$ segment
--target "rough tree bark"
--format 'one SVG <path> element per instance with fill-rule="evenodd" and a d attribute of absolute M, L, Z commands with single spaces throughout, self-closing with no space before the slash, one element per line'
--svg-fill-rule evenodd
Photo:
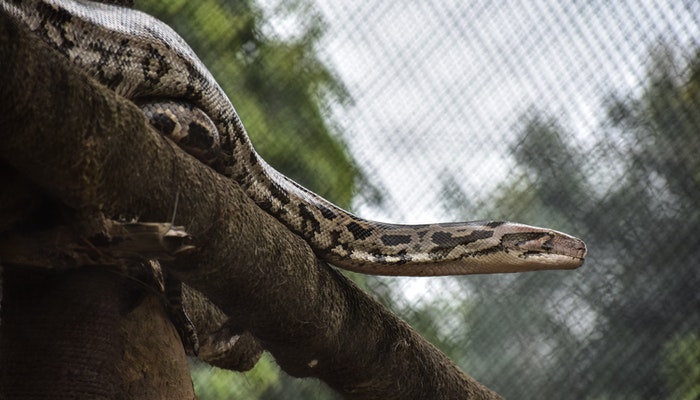
<path fill-rule="evenodd" d="M 151 130 L 138 108 L 65 65 L 62 59 L 0 14 L 0 153 L 0 160 L 19 192 L 10 198 L 46 196 L 69 210 L 99 212 L 111 217 L 137 217 L 140 221 L 169 222 L 178 196 L 177 224 L 187 227 L 197 251 L 163 264 L 170 273 L 205 295 L 230 318 L 230 325 L 251 333 L 291 376 L 318 377 L 348 399 L 493 399 L 500 398 L 464 373 L 440 351 L 420 337 L 413 329 L 366 295 L 342 274 L 317 259 L 306 243 L 252 203 L 236 184 L 198 162 Z M 144 332 L 142 325 L 165 314 L 147 298 L 133 308 L 128 286 L 116 278 L 110 280 L 100 268 L 66 273 L 6 270 L 0 361 L 0 398 L 18 376 L 10 371 L 16 364 L 31 373 L 30 380 L 45 379 L 65 384 L 66 370 L 73 384 L 86 387 L 97 382 L 108 382 L 99 388 L 101 398 L 129 397 L 121 386 L 139 373 L 151 388 L 162 389 L 169 379 L 182 379 L 183 349 L 173 344 L 174 330 L 165 326 L 151 326 L 149 335 L 162 339 L 161 345 L 141 344 L 137 351 L 121 352 Z M 74 326 L 58 339 L 45 329 L 63 324 Z M 143 371 L 171 369 L 171 373 L 161 373 L 161 381 Z M 30 369 L 26 366 L 56 361 L 60 366 Z M 18 314 L 5 312 L 23 301 L 27 303 Z M 25 342 L 26 329 L 33 329 L 33 342 Z M 76 311 L 85 309 L 90 317 L 76 319 Z M 123 320 L 135 318 L 141 322 L 130 325 Z M 182 398 L 191 397 L 185 389 L 177 395 Z M 90 346 L 92 357 L 81 355 Z M 16 324 L 39 319 L 20 328 Z M 168 362 L 158 359 L 168 353 Z"/>

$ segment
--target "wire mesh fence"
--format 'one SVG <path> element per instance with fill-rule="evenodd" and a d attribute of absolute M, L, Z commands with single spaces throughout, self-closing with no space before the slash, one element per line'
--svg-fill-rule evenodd
<path fill-rule="evenodd" d="M 468 373 L 509 399 L 700 399 L 700 69 L 700 3 L 694 0 L 593 2 L 379 1 L 269 0 L 259 3 L 208 0 L 200 3 L 168 2 L 136 3 L 174 26 L 194 47 L 231 97 L 261 154 L 276 167 L 321 194 L 367 218 L 408 223 L 498 218 L 549 227 L 582 237 L 590 247 L 587 262 L 580 270 L 511 275 L 434 278 L 357 278 L 373 293 L 456 361 Z M 263 362 L 255 372 L 218 390 L 210 378 L 199 376 L 201 399 L 223 393 L 260 398 L 332 398 L 318 382 L 302 385 L 278 376 Z"/>

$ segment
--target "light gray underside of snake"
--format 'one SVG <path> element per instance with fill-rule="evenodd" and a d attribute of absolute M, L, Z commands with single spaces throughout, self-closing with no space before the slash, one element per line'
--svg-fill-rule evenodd
<path fill-rule="evenodd" d="M 359 218 L 341 209 L 273 169 L 255 151 L 231 102 L 203 64 L 181 37 L 164 23 L 144 13 L 128 8 L 85 1 L 59 0 L 1 0 L 1 10 L 22 23 L 88 75 L 115 92 L 141 106 L 151 123 L 163 122 L 159 128 L 165 135 L 180 140 L 181 146 L 222 174 L 235 180 L 255 203 L 308 242 L 318 257 L 342 268 L 370 274 L 419 276 L 514 272 L 548 269 L 572 269 L 582 265 L 586 250 L 585 244 L 577 238 L 552 230 L 508 222 L 488 221 L 417 225 L 402 225 L 382 223 Z M 214 132 L 196 137 L 186 129 L 188 118 L 200 121 L 203 114 Z M 203 151 L 190 148 L 184 143 L 209 140 Z"/>

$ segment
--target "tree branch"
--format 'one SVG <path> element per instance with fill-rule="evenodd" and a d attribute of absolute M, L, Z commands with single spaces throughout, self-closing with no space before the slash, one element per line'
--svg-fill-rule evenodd
<path fill-rule="evenodd" d="M 41 189 L 74 210 L 98 210 L 109 216 L 137 217 L 140 221 L 169 222 L 178 193 L 177 225 L 184 225 L 192 237 L 196 250 L 165 264 L 171 273 L 206 296 L 230 317 L 231 326 L 251 332 L 275 358 L 285 371 L 297 377 L 319 377 L 347 398 L 378 399 L 430 398 L 453 399 L 496 399 L 496 395 L 459 370 L 445 355 L 423 339 L 405 323 L 370 298 L 343 275 L 318 260 L 305 242 L 251 202 L 236 183 L 214 172 L 154 132 L 134 105 L 79 74 L 51 51 L 8 24 L 3 24 L 0 39 L 0 74 L 4 82 L 0 89 L 0 106 L 4 111 L 0 116 L 0 158 Z"/>

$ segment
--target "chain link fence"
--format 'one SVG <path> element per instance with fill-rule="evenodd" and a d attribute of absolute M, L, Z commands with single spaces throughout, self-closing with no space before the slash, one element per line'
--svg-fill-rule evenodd
<path fill-rule="evenodd" d="M 175 27 L 192 44 L 225 87 L 262 155 L 279 169 L 366 218 L 405 223 L 483 219 L 507 219 L 564 231 L 583 238 L 589 246 L 588 260 L 580 270 L 506 275 L 434 278 L 358 278 L 367 289 L 404 318 L 478 380 L 510 399 L 700 399 L 700 6 L 696 0 L 592 2 L 544 1 L 523 2 L 266 0 L 260 3 L 208 1 L 198 6 L 144 6 Z M 276 376 L 267 362 L 235 384 L 229 379 L 224 392 L 259 398 L 332 398 L 319 383 L 301 383 Z M 217 398 L 209 378 L 197 375 L 201 398 Z"/>

